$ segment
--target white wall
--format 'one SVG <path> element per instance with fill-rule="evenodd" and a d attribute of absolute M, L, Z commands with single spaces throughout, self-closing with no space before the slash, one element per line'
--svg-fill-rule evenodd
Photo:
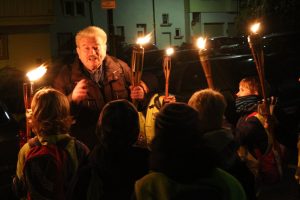
<path fill-rule="evenodd" d="M 224 23 L 223 36 L 227 36 L 227 32 L 226 32 L 228 27 L 228 23 L 233 23 L 235 18 L 236 14 L 224 13 L 201 13 L 201 26 L 202 34 L 203 34 L 205 30 L 204 29 L 204 24 L 209 23 Z"/>
<path fill-rule="evenodd" d="M 153 7 L 153 1 L 155 5 L 156 41 L 157 47 L 162 49 L 169 45 L 169 40 L 168 36 L 161 33 L 166 32 L 171 32 L 171 45 L 175 46 L 179 46 L 184 42 L 189 42 L 190 36 L 189 34 L 193 34 L 193 31 L 191 27 L 191 12 L 201 12 L 201 20 L 199 26 L 195 30 L 202 32 L 204 31 L 203 27 L 205 23 L 224 23 L 224 35 L 226 35 L 227 25 L 228 23 L 232 23 L 235 15 L 227 12 L 232 12 L 231 5 L 235 0 L 198 0 L 200 1 L 192 0 L 116 0 L 116 7 L 113 11 L 114 26 L 124 26 L 125 38 L 125 42 L 129 44 L 135 43 L 137 38 L 137 29 L 136 24 L 147 24 L 147 33 L 154 32 Z M 85 1 L 85 10 L 86 16 L 69 17 L 63 15 L 62 8 L 62 1 L 58 0 L 55 0 L 56 23 L 51 28 L 51 42 L 52 54 L 56 56 L 57 50 L 57 33 L 62 32 L 71 32 L 75 35 L 77 31 L 91 24 L 91 20 L 89 14 L 89 1 Z M 92 3 L 92 12 L 94 24 L 108 31 L 107 20 L 107 10 L 101 9 L 101 2 L 98 0 L 94 0 Z M 161 26 L 163 13 L 168 13 L 171 26 Z M 179 39 L 174 38 L 176 28 L 180 28 L 183 37 Z M 218 5 L 214 8 L 218 10 L 214 12 L 203 12 L 203 10 L 210 10 L 214 7 L 211 5 Z M 189 5 L 190 10 L 185 10 L 185 3 Z M 154 43 L 154 37 L 152 34 L 152 43 Z M 204 9 L 201 5 L 208 6 Z"/>
<path fill-rule="evenodd" d="M 184 42 L 186 41 L 185 30 L 185 17 L 184 4 L 184 0 L 178 0 L 174 1 L 170 0 L 156 0 L 156 13 L 157 35 L 158 35 L 157 39 L 158 47 L 161 48 L 165 48 L 168 46 L 169 42 L 168 40 L 161 38 L 162 34 L 162 32 L 171 32 L 171 45 L 174 46 L 179 46 Z M 162 14 L 164 13 L 168 13 L 169 15 L 169 22 L 173 24 L 169 27 L 164 27 L 159 25 L 162 23 Z M 175 30 L 176 28 L 180 28 L 181 30 L 181 35 L 184 37 L 181 39 L 174 39 L 175 34 Z"/>
<path fill-rule="evenodd" d="M 124 26 L 125 28 L 125 39 L 126 43 L 131 44 L 136 42 L 137 36 L 137 31 L 136 24 L 146 24 L 147 28 L 147 33 L 153 32 L 154 28 L 153 27 L 152 3 L 152 0 L 133 0 L 127 1 L 121 0 L 117 0 L 117 8 L 113 10 L 114 14 L 114 23 L 115 27 L 118 26 Z"/>
<path fill-rule="evenodd" d="M 146 24 L 148 33 L 152 32 L 154 35 L 153 4 L 152 0 L 133 0 L 127 1 L 121 0 L 117 0 L 117 7 L 114 11 L 114 26 L 125 26 L 125 41 L 130 44 L 135 43 L 137 36 L 137 31 L 136 24 Z M 154 0 L 155 10 L 156 36 L 156 44 L 158 48 L 165 48 L 168 43 L 169 43 L 169 39 L 162 34 L 162 32 L 171 32 L 172 37 L 171 40 L 171 45 L 181 45 L 182 42 L 186 40 L 184 36 L 183 39 L 174 39 L 175 32 L 175 28 L 180 28 L 183 36 L 185 35 L 185 21 L 184 4 L 184 0 L 178 0 L 174 1 L 170 0 Z M 169 13 L 169 20 L 172 26 L 168 27 L 161 27 L 160 25 L 162 21 L 162 13 Z M 152 42 L 154 42 L 154 37 L 152 34 Z"/>

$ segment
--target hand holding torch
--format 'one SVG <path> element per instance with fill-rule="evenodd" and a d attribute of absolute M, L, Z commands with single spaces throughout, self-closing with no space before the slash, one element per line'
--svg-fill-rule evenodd
<path fill-rule="evenodd" d="M 132 71 L 131 82 L 132 86 L 136 86 L 140 85 L 141 78 L 143 69 L 144 55 L 144 49 L 143 45 L 149 42 L 151 38 L 150 35 L 151 34 L 149 34 L 144 37 L 138 38 L 136 43 L 138 45 L 133 47 L 131 62 L 131 73 Z"/>

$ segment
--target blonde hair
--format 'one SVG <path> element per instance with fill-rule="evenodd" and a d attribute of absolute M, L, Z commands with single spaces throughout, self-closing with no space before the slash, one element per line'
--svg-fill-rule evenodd
<path fill-rule="evenodd" d="M 77 33 L 75 38 L 76 44 L 76 46 L 78 46 L 80 41 L 82 38 L 91 37 L 95 37 L 100 39 L 103 45 L 107 43 L 107 35 L 104 30 L 96 26 L 89 26 L 81 30 Z"/>
<path fill-rule="evenodd" d="M 52 88 L 48 87 L 40 90 L 34 95 L 31 105 L 32 111 L 32 127 L 34 132 L 39 135 L 51 135 L 64 134 L 68 132 L 72 123 L 72 118 L 70 115 L 70 107 L 69 102 L 66 96 L 62 93 Z"/>
<path fill-rule="evenodd" d="M 258 93 L 259 97 L 260 96 L 262 95 L 260 83 L 258 78 L 256 77 L 245 77 L 247 78 L 243 78 L 240 82 L 239 85 L 244 87 L 245 88 L 249 89 L 250 93 L 253 94 Z"/>
<path fill-rule="evenodd" d="M 204 89 L 194 93 L 191 97 L 188 102 L 189 105 L 198 111 L 201 124 L 200 125 L 202 131 L 209 131 L 221 128 L 223 122 L 223 118 L 227 104 L 225 99 L 223 95 L 219 92 L 212 89 Z"/>

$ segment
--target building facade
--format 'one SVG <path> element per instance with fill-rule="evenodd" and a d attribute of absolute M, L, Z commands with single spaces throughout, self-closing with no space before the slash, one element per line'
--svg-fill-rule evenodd
<path fill-rule="evenodd" d="M 74 37 L 77 31 L 89 25 L 94 25 L 99 26 L 109 33 L 112 29 L 108 25 L 113 25 L 116 43 L 124 45 L 135 43 L 137 37 L 150 33 L 152 37 L 152 43 L 161 49 L 171 46 L 179 46 L 185 43 L 192 43 L 193 39 L 201 35 L 209 37 L 218 36 L 229 36 L 234 35 L 234 18 L 237 14 L 238 8 L 237 0 L 115 0 L 115 9 L 109 11 L 101 7 L 101 0 L 0 0 L 0 68 L 7 66 L 16 67 L 25 71 L 45 62 L 49 62 L 56 57 L 67 55 L 75 51 Z"/>

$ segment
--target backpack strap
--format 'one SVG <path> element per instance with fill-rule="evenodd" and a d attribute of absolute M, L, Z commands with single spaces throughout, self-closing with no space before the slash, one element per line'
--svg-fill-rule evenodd
<path fill-rule="evenodd" d="M 255 111 L 251 113 L 246 117 L 246 121 L 251 117 L 252 117 L 258 114 L 259 113 Z"/>
<path fill-rule="evenodd" d="M 38 137 L 35 137 L 30 139 L 29 138 L 28 142 L 30 149 L 37 146 L 42 146 L 41 142 L 39 141 Z M 57 142 L 56 145 L 58 145 L 59 148 L 65 148 L 68 144 L 68 143 L 75 138 L 72 137 L 70 138 L 66 138 Z"/>
<path fill-rule="evenodd" d="M 30 149 L 36 146 L 41 146 L 42 145 L 38 139 L 37 135 L 36 137 L 34 137 L 28 140 L 28 142 Z"/>

